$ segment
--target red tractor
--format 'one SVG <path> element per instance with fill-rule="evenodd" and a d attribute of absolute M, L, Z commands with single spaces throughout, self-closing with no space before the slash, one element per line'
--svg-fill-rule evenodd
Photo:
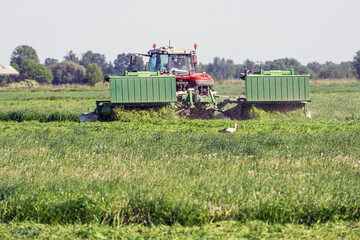
<path fill-rule="evenodd" d="M 148 71 L 153 72 L 159 71 L 163 75 L 175 75 L 176 79 L 177 91 L 185 91 L 191 88 L 197 87 L 198 94 L 203 96 L 208 95 L 210 90 L 213 90 L 214 81 L 211 76 L 205 73 L 195 73 L 195 68 L 197 63 L 197 59 L 196 52 L 197 44 L 194 44 L 194 50 L 183 49 L 179 49 L 172 46 L 168 46 L 159 48 L 158 49 L 154 43 L 153 49 L 148 51 L 148 54 L 144 55 L 150 57 L 148 65 Z"/>
<path fill-rule="evenodd" d="M 152 72 L 160 72 L 161 75 L 175 75 L 176 79 L 176 90 L 179 97 L 186 95 L 191 91 L 191 95 L 195 94 L 194 103 L 200 105 L 208 107 L 215 107 L 216 104 L 214 98 L 215 93 L 213 89 L 214 81 L 211 76 L 205 73 L 196 73 L 195 69 L 197 62 L 196 49 L 198 44 L 194 44 L 194 50 L 184 49 L 179 49 L 169 45 L 165 47 L 156 48 L 156 44 L 153 44 L 153 49 L 149 50 L 147 54 L 140 54 L 138 55 L 149 57 L 149 61 L 147 64 L 147 71 Z M 133 65 L 136 61 L 134 57 L 131 61 Z"/>

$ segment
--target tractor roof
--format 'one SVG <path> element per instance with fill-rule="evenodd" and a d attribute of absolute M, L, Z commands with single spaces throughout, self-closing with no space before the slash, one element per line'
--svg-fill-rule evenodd
<path fill-rule="evenodd" d="M 148 51 L 148 54 L 152 54 L 156 53 L 161 54 L 189 54 L 193 55 L 195 54 L 195 50 L 183 49 L 179 49 L 172 46 L 167 46 L 165 47 L 155 48 Z"/>

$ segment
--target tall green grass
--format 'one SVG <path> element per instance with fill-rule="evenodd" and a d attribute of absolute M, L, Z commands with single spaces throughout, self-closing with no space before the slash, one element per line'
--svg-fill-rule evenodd
<path fill-rule="evenodd" d="M 170 225 L 177 223 L 188 226 L 226 220 L 231 220 L 243 222 L 257 220 L 273 223 L 303 223 L 308 224 L 331 221 L 358 221 L 360 216 L 360 201 L 359 162 L 360 126 L 358 121 L 341 122 L 281 121 L 249 121 L 239 123 L 241 127 L 235 134 L 227 135 L 217 133 L 225 125 L 233 125 L 231 121 L 160 120 L 156 122 L 144 121 L 82 124 L 74 123 L 0 123 L 0 141 L 1 147 L 0 179 L 1 183 L 0 222 L 31 221 L 50 224 L 83 223 L 95 223 L 113 225 L 140 223 L 150 223 Z"/>
<path fill-rule="evenodd" d="M 160 225 L 148 227 L 143 225 L 123 225 L 118 227 L 100 226 L 96 224 L 84 225 L 51 225 L 39 224 L 31 222 L 6 224 L 0 224 L 0 238 L 5 239 L 105 239 L 201 239 L 358 239 L 360 236 L 360 224 L 357 222 L 341 222 L 321 224 L 316 224 L 310 227 L 304 225 L 284 224 L 269 224 L 259 221 L 253 221 L 245 223 L 241 223 L 232 221 L 225 221 L 201 226 L 193 226 L 189 227 L 176 224 L 172 226 Z"/>
<path fill-rule="evenodd" d="M 225 221 L 248 222 L 260 220 L 267 223 L 296 223 L 312 225 L 327 222 L 344 222 L 359 221 L 360 213 L 360 152 L 359 91 L 346 91 L 357 86 L 341 84 L 342 92 L 332 92 L 325 84 L 314 88 L 310 110 L 314 119 L 294 118 L 268 118 L 255 111 L 254 114 L 261 116 L 256 120 L 236 121 L 241 127 L 233 134 L 219 134 L 221 128 L 234 126 L 234 120 L 189 120 L 175 117 L 172 110 L 168 108 L 146 111 L 126 111 L 118 109 L 118 122 L 78 123 L 78 116 L 86 111 L 86 107 L 96 102 L 90 95 L 97 94 L 96 98 L 107 98 L 106 91 L 74 91 L 67 90 L 62 93 L 43 90 L 29 94 L 21 92 L 12 93 L 0 92 L 0 168 L 0 223 L 30 221 L 34 223 L 57 224 L 102 224 L 112 226 L 128 224 L 151 224 L 192 226 Z M 219 89 L 229 96 L 237 86 L 230 85 Z"/>

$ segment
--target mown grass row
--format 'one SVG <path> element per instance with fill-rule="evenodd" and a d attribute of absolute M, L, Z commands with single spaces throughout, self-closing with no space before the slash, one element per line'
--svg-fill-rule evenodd
<path fill-rule="evenodd" d="M 18 92 L 18 93 L 25 92 L 27 93 L 44 92 L 92 92 L 97 91 L 95 92 L 102 91 L 106 91 L 110 90 L 108 84 L 104 84 L 103 86 L 98 86 L 78 85 L 47 85 L 49 86 L 44 85 L 40 87 L 24 88 L 19 87 L 15 88 L 10 87 L 4 88 L 0 88 L 0 93 L 5 93 Z"/>
<path fill-rule="evenodd" d="M 37 120 L 41 122 L 62 121 L 69 121 L 78 122 L 81 114 L 88 111 L 87 108 L 95 104 L 96 99 L 86 98 L 87 94 L 83 93 L 84 98 L 81 97 L 76 100 L 76 95 L 68 99 L 60 97 L 59 99 L 50 100 L 46 99 L 20 100 L 4 100 L 0 101 L 0 121 L 19 121 L 17 122 Z M 313 118 L 319 120 L 337 119 L 338 120 L 353 120 L 360 119 L 360 111 L 357 110 L 360 108 L 360 92 L 350 92 L 345 94 L 341 93 L 316 93 L 312 94 L 312 101 L 309 105 L 309 110 Z M 265 117 L 275 119 L 289 116 L 282 114 L 271 114 L 268 116 L 254 111 L 255 115 L 255 118 L 263 118 Z M 131 117 L 141 118 L 141 111 L 137 114 L 133 114 L 133 116 L 128 116 L 123 113 L 124 117 L 119 118 L 120 121 L 129 121 L 124 118 L 133 118 Z M 296 114 L 296 119 L 299 115 L 303 116 L 300 111 L 297 112 L 301 114 Z M 294 118 L 294 114 L 289 117 Z M 144 117 L 147 117 L 144 112 Z M 99 97 L 99 99 L 105 99 L 100 97 Z"/>
<path fill-rule="evenodd" d="M 0 92 L 0 121 L 19 121 L 17 122 L 37 120 L 41 122 L 62 121 L 70 121 L 79 122 L 78 117 L 82 114 L 87 111 L 88 106 L 94 106 L 96 100 L 109 100 L 109 91 L 107 87 L 99 88 L 95 88 L 91 91 L 92 88 L 76 87 L 68 87 L 70 88 L 41 89 L 32 93 L 27 91 L 19 92 Z M 360 107 L 360 91 L 359 89 L 360 83 L 350 83 L 346 84 L 311 84 L 311 96 L 312 102 L 308 105 L 313 119 L 324 120 L 332 119 L 343 120 L 353 120 L 360 119 L 360 113 L 358 110 Z M 221 85 L 217 86 L 217 90 L 220 95 L 231 96 L 238 96 L 244 93 L 244 84 L 238 85 Z M 276 118 L 275 114 L 272 118 Z M 264 115 L 259 116 L 264 118 Z"/>
<path fill-rule="evenodd" d="M 74 92 L 76 91 L 63 92 L 57 91 L 59 92 L 0 92 L 0 101 L 15 101 L 19 100 L 23 101 L 34 100 L 47 100 L 51 101 L 56 100 L 75 100 L 92 99 L 90 100 L 96 99 L 100 100 L 101 99 L 110 99 L 110 94 L 109 89 L 105 91 L 94 91 Z"/>
<path fill-rule="evenodd" d="M 0 124 L 0 189 L 0 222 L 29 221 L 52 224 L 83 223 L 95 223 L 115 226 L 135 223 L 172 225 L 178 223 L 189 226 L 227 220 L 245 222 L 259 219 L 269 223 L 300 223 L 309 224 L 332 221 L 358 221 L 360 217 L 360 152 L 358 148 L 360 142 L 359 121 L 337 122 L 319 122 L 284 120 L 280 121 L 248 121 L 240 123 L 242 127 L 233 135 L 224 135 L 217 132 L 224 124 L 233 125 L 233 121 L 194 121 L 184 120 L 168 121 L 160 119 L 156 122 L 124 122 L 83 124 L 71 123 L 47 123 L 27 122 L 20 124 L 12 122 Z"/>
<path fill-rule="evenodd" d="M 0 101 L 0 121 L 15 121 L 20 122 L 27 121 L 31 121 L 35 120 L 40 122 L 63 121 L 68 121 L 79 122 L 79 116 L 84 113 L 88 111 L 87 108 L 95 103 L 90 100 L 86 100 L 77 99 L 79 100 L 70 99 L 68 100 L 31 100 L 27 101 L 23 100 L 12 100 Z"/>

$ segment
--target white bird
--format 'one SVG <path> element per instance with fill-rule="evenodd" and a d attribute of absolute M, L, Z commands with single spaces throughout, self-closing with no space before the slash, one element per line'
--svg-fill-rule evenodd
<path fill-rule="evenodd" d="M 240 127 L 237 123 L 235 123 L 235 127 L 233 128 L 226 128 L 219 131 L 220 134 L 222 132 L 227 133 L 234 133 L 237 127 L 241 128 Z"/>

